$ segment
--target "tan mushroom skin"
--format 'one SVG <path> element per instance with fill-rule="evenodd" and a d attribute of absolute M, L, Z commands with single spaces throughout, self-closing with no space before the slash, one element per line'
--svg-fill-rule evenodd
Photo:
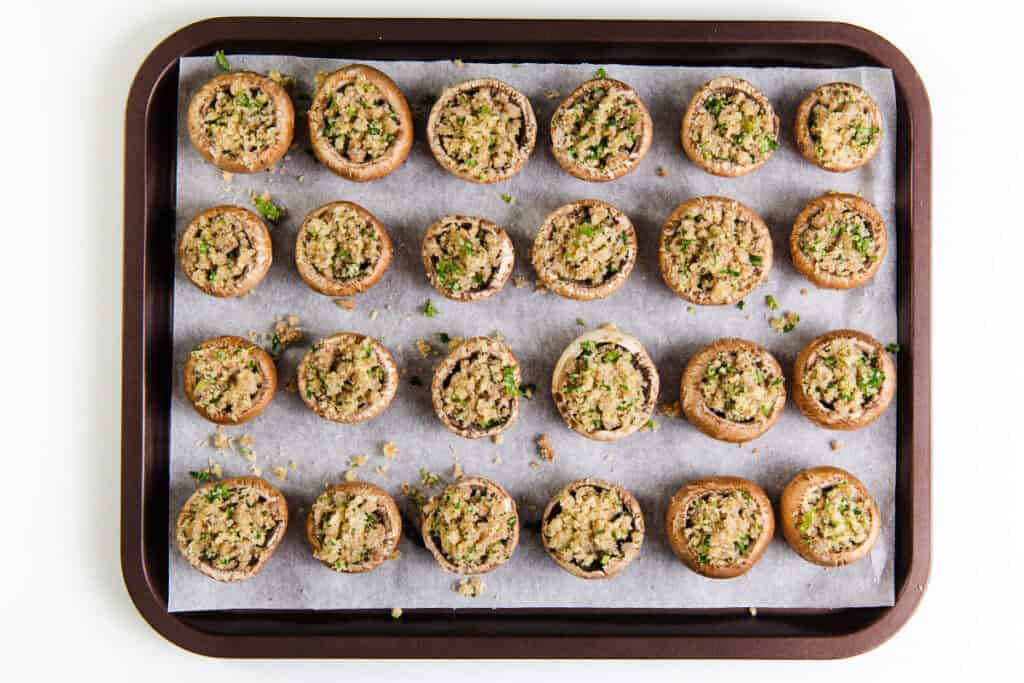
<path fill-rule="evenodd" d="M 790 251 L 794 264 L 801 273 L 818 286 L 835 289 L 845 289 L 862 285 L 871 279 L 879 269 L 887 250 L 886 224 L 876 209 L 870 203 L 855 195 L 835 193 L 822 196 L 809 203 L 796 218 L 790 237 Z"/>
<path fill-rule="evenodd" d="M 219 76 L 206 83 L 192 99 L 187 115 L 188 129 L 193 145 L 206 159 L 218 167 L 230 172 L 249 173 L 264 170 L 274 164 L 284 155 L 291 143 L 294 125 L 294 109 L 289 96 L 282 86 L 268 78 L 251 72 L 235 72 Z"/>
<path fill-rule="evenodd" d="M 518 362 L 508 346 L 493 339 L 478 337 L 462 341 L 436 369 L 432 385 L 432 399 L 439 419 L 452 431 L 468 438 L 478 438 L 495 434 L 508 428 L 518 418 L 521 374 Z"/>
<path fill-rule="evenodd" d="M 182 508 L 176 524 L 176 540 L 180 552 L 190 564 L 204 574 L 220 581 L 233 582 L 249 578 L 257 572 L 273 553 L 284 534 L 288 519 L 287 506 L 280 492 L 264 480 L 253 477 L 241 477 L 217 482 L 211 482 L 197 489 Z"/>
<path fill-rule="evenodd" d="M 392 247 L 389 236 L 377 219 L 361 206 L 347 202 L 332 202 L 311 212 L 300 228 L 296 243 L 296 265 L 303 280 L 316 291 L 329 296 L 350 296 L 367 290 L 381 278 L 391 261 Z"/>
<path fill-rule="evenodd" d="M 542 518 L 542 540 L 549 555 L 562 567 L 576 576 L 589 579 L 608 578 L 622 571 L 639 553 L 644 537 L 644 519 L 637 501 L 622 487 L 598 479 L 583 479 L 571 483 L 549 501 Z"/>
<path fill-rule="evenodd" d="M 786 394 L 783 373 L 778 363 L 766 349 L 749 341 L 738 339 L 725 339 L 717 341 L 701 350 L 688 364 L 683 374 L 680 390 L 683 411 L 691 422 L 707 435 L 717 439 L 732 442 L 745 442 L 758 437 L 773 426 L 783 411 Z"/>
<path fill-rule="evenodd" d="M 878 152 L 882 139 L 882 118 L 880 110 L 868 93 L 858 86 L 848 83 L 831 83 L 820 86 L 806 97 L 798 108 L 794 129 L 796 140 L 803 156 L 825 170 L 836 172 L 844 172 L 856 169 L 868 163 Z"/>
<path fill-rule="evenodd" d="M 630 435 L 644 426 L 654 409 L 659 387 L 657 371 L 646 351 L 638 340 L 615 329 L 601 328 L 580 336 L 567 347 L 556 365 L 552 385 L 553 398 L 563 419 L 570 428 L 587 437 L 598 440 L 614 440 Z"/>
<path fill-rule="evenodd" d="M 495 223 L 479 217 L 450 215 L 443 217 L 428 228 L 423 241 L 421 255 L 429 281 L 445 297 L 458 301 L 479 301 L 496 294 L 508 280 L 514 266 L 514 252 L 511 240 L 505 231 Z"/>
<path fill-rule="evenodd" d="M 675 493 L 669 505 L 666 520 L 670 543 L 677 557 L 694 571 L 710 578 L 732 578 L 746 572 L 757 562 L 771 540 L 774 530 L 774 517 L 770 501 L 762 489 L 751 481 L 735 477 L 713 477 L 687 483 Z"/>
<path fill-rule="evenodd" d="M 876 339 L 859 331 L 851 330 L 836 330 L 813 340 L 798 355 L 794 369 L 796 401 L 802 412 L 820 426 L 833 429 L 858 429 L 872 423 L 884 413 L 892 399 L 895 391 L 895 368 L 890 356 Z"/>
<path fill-rule="evenodd" d="M 276 370 L 273 361 L 265 351 L 240 337 L 226 336 L 206 340 L 191 351 L 184 367 L 184 386 L 186 395 L 197 411 L 208 420 L 224 425 L 241 424 L 259 415 L 271 401 L 276 389 Z"/>
<path fill-rule="evenodd" d="M 662 229 L 659 248 L 659 266 L 665 283 L 680 297 L 692 303 L 703 305 L 724 305 L 736 303 L 756 288 L 767 276 L 772 264 L 773 252 L 771 237 L 766 225 L 752 210 L 731 198 L 708 196 L 689 200 L 678 206 L 666 220 Z"/>
<path fill-rule="evenodd" d="M 608 296 L 624 284 L 636 263 L 637 245 L 636 232 L 630 220 L 618 208 L 598 200 L 581 200 L 558 208 L 549 215 L 539 230 L 532 249 L 532 262 L 538 277 L 547 288 L 563 296 L 580 300 L 589 300 Z"/>
<path fill-rule="evenodd" d="M 600 182 L 619 178 L 635 169 L 648 151 L 653 137 L 653 124 L 648 110 L 634 89 L 623 82 L 611 79 L 595 79 L 582 84 L 558 107 L 551 120 L 552 153 L 564 170 L 581 179 Z"/>
<path fill-rule="evenodd" d="M 300 364 L 298 371 L 298 389 L 303 400 L 312 410 L 325 419 L 343 423 L 363 422 L 377 416 L 389 405 L 397 390 L 397 370 L 389 352 L 377 340 L 355 333 L 339 333 L 315 343 Z"/>
<path fill-rule="evenodd" d="M 880 514 L 876 503 L 860 480 L 848 472 L 835 467 L 818 467 L 799 472 L 787 485 L 783 493 L 780 506 L 783 532 L 790 546 L 807 561 L 827 567 L 843 566 L 860 560 L 870 552 L 880 534 Z"/>
<path fill-rule="evenodd" d="M 779 120 L 770 103 L 761 92 L 745 80 L 732 77 L 719 77 L 708 82 L 694 95 L 683 117 L 681 136 L 684 149 L 693 162 L 708 172 L 720 176 L 733 177 L 750 173 L 764 164 L 778 146 Z"/>
<path fill-rule="evenodd" d="M 436 159 L 446 170 L 463 179 L 480 183 L 492 183 L 510 178 L 521 169 L 532 152 L 536 141 L 537 124 L 532 107 L 524 95 L 507 84 L 493 79 L 480 79 L 459 84 L 446 90 L 432 107 L 427 126 L 431 149 Z"/>
<path fill-rule="evenodd" d="M 317 497 L 307 518 L 307 537 L 315 558 L 336 571 L 346 573 L 360 573 L 373 570 L 394 556 L 401 536 L 401 518 L 393 499 L 382 489 L 366 482 L 349 482 L 330 488 Z"/>
<path fill-rule="evenodd" d="M 258 216 L 248 210 L 232 206 L 216 206 L 203 211 L 192 219 L 182 235 L 178 251 L 182 270 L 191 283 L 208 294 L 219 297 L 241 296 L 252 290 L 268 272 L 272 261 L 272 245 L 270 236 L 265 224 Z"/>
<path fill-rule="evenodd" d="M 505 563 L 512 555 L 518 542 L 519 522 L 515 503 L 505 490 L 493 482 L 480 478 L 465 478 L 454 483 L 428 502 L 424 509 L 421 529 L 425 544 L 445 571 L 468 575 L 486 573 Z"/>
<path fill-rule="evenodd" d="M 413 122 L 410 108 L 400 89 L 386 74 L 368 65 L 354 64 L 342 68 L 324 77 L 317 89 L 309 110 L 310 139 L 317 159 L 333 172 L 349 180 L 363 182 L 378 179 L 394 171 L 405 161 L 411 148 L 413 136 Z"/>

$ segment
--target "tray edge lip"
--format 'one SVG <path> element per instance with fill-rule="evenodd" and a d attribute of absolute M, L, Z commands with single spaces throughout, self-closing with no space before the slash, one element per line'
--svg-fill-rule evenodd
<path fill-rule="evenodd" d="M 144 167 L 144 151 L 131 147 L 147 118 L 151 91 L 157 82 L 195 42 L 198 32 L 220 23 L 255 25 L 264 21 L 348 21 L 368 26 L 378 22 L 411 21 L 437 23 L 469 21 L 522 26 L 545 24 L 606 24 L 690 27 L 717 26 L 741 31 L 768 24 L 794 32 L 791 36 L 776 37 L 762 42 L 814 42 L 840 45 L 862 51 L 906 80 L 896 79 L 896 86 L 910 93 L 920 105 L 909 110 L 913 131 L 924 139 L 911 156 L 911 165 L 920 173 L 915 175 L 910 199 L 917 198 L 920 183 L 927 202 L 915 207 L 911 230 L 923 227 L 922 241 L 924 253 L 912 253 L 914 294 L 924 306 L 911 306 L 910 325 L 920 343 L 913 345 L 915 356 L 924 356 L 920 371 L 913 376 L 915 391 L 923 388 L 928 409 L 925 415 L 914 414 L 910 430 L 915 464 L 925 470 L 912 479 L 914 528 L 912 536 L 916 541 L 903 590 L 898 592 L 893 605 L 865 627 L 841 635 L 780 637 L 760 636 L 611 636 L 624 646 L 663 640 L 666 644 L 647 648 L 640 658 L 836 659 L 864 654 L 889 640 L 909 621 L 927 588 L 931 567 L 931 368 L 930 345 L 931 265 L 930 261 L 932 120 L 930 101 L 921 76 L 903 52 L 885 38 L 869 29 L 845 22 L 733 20 L 722 21 L 541 19 L 241 17 L 224 16 L 202 19 L 182 27 L 157 44 L 141 64 L 133 80 L 126 103 L 124 167 L 125 197 L 129 197 L 131 167 Z M 130 263 L 132 255 L 144 255 L 145 238 L 130 239 L 129 225 L 136 214 L 127 199 L 123 208 L 124 225 L 122 315 L 122 393 L 120 554 L 123 583 L 140 616 L 161 636 L 178 647 L 207 657 L 238 657 L 231 644 L 241 637 L 207 633 L 190 627 L 172 616 L 155 592 L 137 549 L 131 548 L 131 531 L 141 531 L 141 513 L 126 515 L 126 510 L 138 510 L 139 497 L 132 495 L 128 473 L 138 473 L 138 466 L 129 456 L 144 438 L 144 389 L 129 387 L 128 365 L 142 363 L 142 353 L 130 353 L 128 334 L 144 329 L 144 304 L 130 301 L 126 293 L 128 284 L 138 284 L 145 271 L 144 260 L 137 265 Z M 629 656 L 607 650 L 608 636 L 437 636 L 418 639 L 428 645 L 433 642 L 514 641 L 528 651 L 534 644 L 555 642 L 572 644 L 573 653 L 549 658 L 603 658 Z M 356 636 L 305 637 L 273 636 L 243 636 L 252 647 L 275 643 L 329 638 L 334 641 L 331 655 L 301 655 L 271 651 L 243 657 L 305 657 L 358 658 L 370 645 L 389 642 L 393 636 Z M 739 640 L 759 651 L 755 654 L 742 655 L 698 647 L 697 643 Z M 823 34 L 812 39 L 797 33 L 812 26 Z M 408 654 L 401 658 L 439 657 L 432 646 L 432 655 Z M 513 658 L 539 658 L 529 654 L 513 654 Z M 829 653 L 821 652 L 827 642 Z"/>

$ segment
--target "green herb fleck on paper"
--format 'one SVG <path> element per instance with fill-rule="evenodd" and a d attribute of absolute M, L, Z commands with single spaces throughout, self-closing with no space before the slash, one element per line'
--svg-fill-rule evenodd
<path fill-rule="evenodd" d="M 431 300 L 429 298 L 425 303 L 422 310 L 423 315 L 429 318 L 435 317 L 439 311 L 433 305 Z"/>
<path fill-rule="evenodd" d="M 777 301 L 775 299 L 772 295 L 765 295 L 765 303 L 770 310 L 776 310 L 778 307 Z"/>
<path fill-rule="evenodd" d="M 223 50 L 219 50 L 215 52 L 215 59 L 218 66 L 225 72 L 230 71 L 231 68 L 228 60 Z"/>
<path fill-rule="evenodd" d="M 260 195 L 253 194 L 252 199 L 253 203 L 261 215 L 268 220 L 275 224 L 279 222 L 283 214 L 283 209 L 272 202 L 269 193 L 265 192 Z"/>
<path fill-rule="evenodd" d="M 599 79 L 603 79 L 607 78 L 607 74 L 606 69 L 602 67 L 597 69 L 595 73 L 595 77 Z"/>
<path fill-rule="evenodd" d="M 901 348 L 900 343 L 890 343 L 885 347 L 886 351 L 892 354 L 900 353 Z"/>
<path fill-rule="evenodd" d="M 504 193 L 500 195 L 500 196 L 502 200 L 503 201 L 508 204 L 512 204 L 514 202 L 514 198 L 509 194 Z"/>
<path fill-rule="evenodd" d="M 190 471 L 189 473 L 192 478 L 197 482 L 205 482 L 209 480 L 211 476 L 210 472 L 206 470 L 199 471 Z"/>

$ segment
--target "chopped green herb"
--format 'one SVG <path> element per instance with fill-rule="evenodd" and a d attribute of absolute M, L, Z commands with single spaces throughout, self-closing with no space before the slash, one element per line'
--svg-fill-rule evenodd
<path fill-rule="evenodd" d="M 509 366 L 503 367 L 502 376 L 502 382 L 506 393 L 514 396 L 518 396 L 522 393 L 519 387 L 516 383 L 514 367 Z"/>
<path fill-rule="evenodd" d="M 603 79 L 607 78 L 607 71 L 602 67 L 597 69 L 595 73 L 595 77 L 599 79 Z"/>
<path fill-rule="evenodd" d="M 206 497 L 209 502 L 213 502 L 217 500 L 227 500 L 230 493 L 226 485 L 222 483 L 217 483 L 210 491 L 206 496 Z"/>
<path fill-rule="evenodd" d="M 576 325 L 580 327 L 585 327 L 586 323 L 585 322 L 582 318 L 576 318 Z"/>
<path fill-rule="evenodd" d="M 711 113 L 716 116 L 721 112 L 727 101 L 724 96 L 715 95 L 707 99 L 705 103 L 705 108 Z"/>
<path fill-rule="evenodd" d="M 199 471 L 190 471 L 189 473 L 192 478 L 198 482 L 205 482 L 209 480 L 211 476 L 210 472 L 206 470 Z"/>
<path fill-rule="evenodd" d="M 271 355 L 276 358 L 281 353 L 282 349 L 282 345 L 279 336 L 276 334 L 274 334 L 271 341 L 270 352 Z"/>
<path fill-rule="evenodd" d="M 899 353 L 901 349 L 900 343 L 889 343 L 885 348 L 887 352 L 894 354 Z"/>
<path fill-rule="evenodd" d="M 275 204 L 270 199 L 269 194 L 265 193 L 261 195 L 253 195 L 252 199 L 255 206 L 261 215 L 274 224 L 278 223 L 282 215 L 282 209 Z"/>
<path fill-rule="evenodd" d="M 765 295 L 765 303 L 770 310 L 776 310 L 778 307 L 777 301 L 775 299 L 772 295 Z"/>
<path fill-rule="evenodd" d="M 438 338 L 440 342 L 447 345 L 451 342 L 451 338 L 446 332 L 438 333 Z"/>
<path fill-rule="evenodd" d="M 799 528 L 801 532 L 806 532 L 809 528 L 812 522 L 813 522 L 814 514 L 813 510 L 808 510 L 803 517 L 801 522 Z"/>
<path fill-rule="evenodd" d="M 430 318 L 435 317 L 438 311 L 432 303 L 431 299 L 427 299 L 422 309 L 423 315 Z"/>
<path fill-rule="evenodd" d="M 736 305 L 737 308 L 742 311 L 744 309 L 745 305 L 745 301 L 741 300 Z"/>
<path fill-rule="evenodd" d="M 231 68 L 228 60 L 223 50 L 219 50 L 215 52 L 215 59 L 218 66 L 225 72 L 230 71 Z"/>
<path fill-rule="evenodd" d="M 751 254 L 749 257 L 749 262 L 753 265 L 757 266 L 762 264 L 763 260 L 761 256 Z"/>
<path fill-rule="evenodd" d="M 500 195 L 502 200 L 503 201 L 508 204 L 509 204 L 513 203 L 514 199 L 510 194 L 509 194 L 504 193 Z"/>

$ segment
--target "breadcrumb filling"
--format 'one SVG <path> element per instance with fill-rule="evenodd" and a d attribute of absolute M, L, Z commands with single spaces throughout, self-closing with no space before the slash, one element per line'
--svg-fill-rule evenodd
<path fill-rule="evenodd" d="M 745 560 L 762 532 L 759 505 L 746 490 L 733 490 L 726 492 L 709 492 L 691 501 L 685 511 L 684 534 L 688 547 L 701 565 L 722 566 L 732 566 Z"/>
<path fill-rule="evenodd" d="M 401 123 L 396 111 L 383 92 L 363 74 L 358 74 L 353 81 L 342 84 L 328 95 L 323 113 L 324 124 L 321 133 L 328 140 L 339 155 L 355 163 L 371 162 L 384 156 L 391 148 L 401 129 Z"/>
<path fill-rule="evenodd" d="M 264 493 L 255 487 L 232 485 L 221 482 L 211 487 L 191 501 L 186 511 L 184 521 L 179 530 L 185 541 L 185 553 L 189 559 L 199 561 L 219 570 L 242 570 L 257 565 L 268 549 L 268 544 L 281 520 Z"/>
<path fill-rule="evenodd" d="M 751 96 L 738 90 L 722 89 L 709 94 L 697 108 L 691 120 L 690 137 L 695 147 L 706 161 L 725 161 L 740 167 L 755 165 L 765 160 L 779 145 L 776 134 L 773 113 Z"/>
<path fill-rule="evenodd" d="M 807 364 L 801 381 L 805 392 L 827 410 L 842 418 L 856 418 L 865 412 L 876 400 L 885 380 L 878 353 L 872 346 L 854 338 L 836 338 L 828 341 L 818 349 Z"/>
<path fill-rule="evenodd" d="M 276 144 L 279 136 L 275 106 L 269 96 L 262 88 L 235 80 L 216 91 L 212 99 L 201 112 L 203 131 L 209 143 L 214 158 L 225 157 L 234 159 L 244 166 L 251 168 L 258 164 L 260 156 Z"/>
<path fill-rule="evenodd" d="M 809 491 L 793 515 L 801 537 L 808 545 L 811 550 L 817 553 L 837 553 L 852 550 L 862 545 L 868 538 L 872 524 L 870 504 L 856 487 L 845 481 L 814 488 Z"/>
<path fill-rule="evenodd" d="M 483 180 L 490 180 L 502 177 L 516 166 L 522 153 L 525 131 L 524 113 L 518 103 L 505 91 L 489 86 L 480 87 L 455 93 L 444 105 L 436 121 L 435 131 L 447 156 L 456 163 L 458 171 Z"/>
<path fill-rule="evenodd" d="M 443 411 L 454 424 L 463 428 L 489 429 L 507 422 L 511 417 L 516 399 L 520 392 L 516 378 L 515 367 L 499 356 L 489 352 L 476 352 L 458 361 L 450 375 L 445 379 L 441 392 Z"/>
<path fill-rule="evenodd" d="M 429 532 L 435 545 L 449 562 L 462 568 L 471 569 L 503 562 L 510 556 L 510 546 L 517 524 L 517 517 L 511 500 L 484 487 L 475 486 L 452 486 L 441 494 L 441 500 L 431 514 L 428 525 Z"/>
<path fill-rule="evenodd" d="M 256 264 L 258 254 L 250 227 L 242 220 L 233 214 L 219 213 L 212 215 L 204 215 L 199 218 L 194 228 L 185 237 L 183 260 L 184 271 L 191 280 L 205 289 L 216 292 L 230 292 L 237 288 L 240 282 L 244 281 Z"/>
<path fill-rule="evenodd" d="M 812 262 L 816 271 L 842 277 L 850 277 L 869 270 L 879 257 L 875 233 L 877 227 L 864 215 L 847 202 L 835 200 L 824 206 L 805 223 L 798 236 L 799 248 Z"/>
<path fill-rule="evenodd" d="M 560 108 L 556 115 L 553 137 L 556 148 L 563 150 L 581 166 L 599 170 L 613 170 L 629 165 L 632 156 L 638 149 L 642 138 L 644 117 L 635 93 L 629 89 L 616 84 L 602 83 L 588 88 L 568 107 Z"/>
<path fill-rule="evenodd" d="M 429 257 L 439 288 L 457 295 L 488 289 L 500 268 L 502 259 L 502 241 L 500 233 L 479 219 L 448 217 L 443 219 L 440 231 L 429 239 L 425 246 L 425 253 Z"/>
<path fill-rule="evenodd" d="M 559 400 L 566 418 L 587 433 L 622 430 L 642 425 L 647 419 L 646 408 L 650 387 L 637 355 L 617 343 L 584 341 L 559 390 Z"/>
<path fill-rule="evenodd" d="M 564 561 L 574 564 L 584 571 L 598 571 L 608 566 L 611 561 L 625 556 L 628 545 L 639 542 L 639 531 L 634 517 L 615 490 L 587 485 L 562 493 L 545 522 L 543 529 L 548 548 Z"/>
<path fill-rule="evenodd" d="M 663 247 L 669 262 L 665 274 L 674 288 L 696 301 L 713 304 L 730 303 L 757 284 L 762 278 L 770 247 L 770 237 L 752 217 L 732 203 L 704 199 L 698 203 L 674 225 L 670 226 L 663 238 Z"/>
<path fill-rule="evenodd" d="M 834 85 L 823 89 L 818 94 L 808 116 L 808 129 L 815 146 L 816 157 L 822 164 L 841 166 L 854 165 L 870 154 L 880 141 L 881 129 L 876 126 L 875 107 L 866 94 L 858 88 L 842 85 Z"/>
<path fill-rule="evenodd" d="M 319 411 L 330 420 L 348 419 L 381 402 L 389 380 L 387 371 L 374 345 L 368 340 L 346 335 L 318 342 L 313 348 L 298 370 L 304 385 L 306 399 L 316 405 Z"/>
<path fill-rule="evenodd" d="M 378 496 L 339 491 L 332 493 L 324 493 L 317 499 L 312 508 L 315 529 L 314 535 L 321 547 L 313 553 L 315 557 L 340 572 L 350 571 L 369 564 L 377 564 L 388 558 L 392 549 L 390 545 L 393 533 L 388 526 L 385 502 Z"/>
<path fill-rule="evenodd" d="M 588 286 L 598 286 L 610 280 L 624 268 L 630 256 L 630 234 L 604 205 L 578 207 L 553 219 L 538 246 L 537 253 L 547 275 L 561 281 L 578 283 Z"/>
<path fill-rule="evenodd" d="M 382 256 L 381 240 L 375 225 L 366 217 L 351 207 L 339 205 L 324 210 L 307 221 L 299 246 L 302 256 L 322 277 L 341 282 L 364 278 L 374 272 Z"/>
<path fill-rule="evenodd" d="M 191 366 L 195 379 L 192 391 L 193 401 L 206 412 L 211 418 L 237 420 L 250 410 L 266 387 L 267 379 L 256 357 L 254 346 L 223 345 L 219 346 L 199 346 L 191 352 Z"/>
<path fill-rule="evenodd" d="M 705 405 L 718 416 L 736 423 L 754 423 L 766 421 L 774 410 L 779 398 L 784 379 L 772 366 L 762 354 L 754 350 L 742 348 L 737 350 L 719 351 L 706 367 L 700 386 Z"/>

